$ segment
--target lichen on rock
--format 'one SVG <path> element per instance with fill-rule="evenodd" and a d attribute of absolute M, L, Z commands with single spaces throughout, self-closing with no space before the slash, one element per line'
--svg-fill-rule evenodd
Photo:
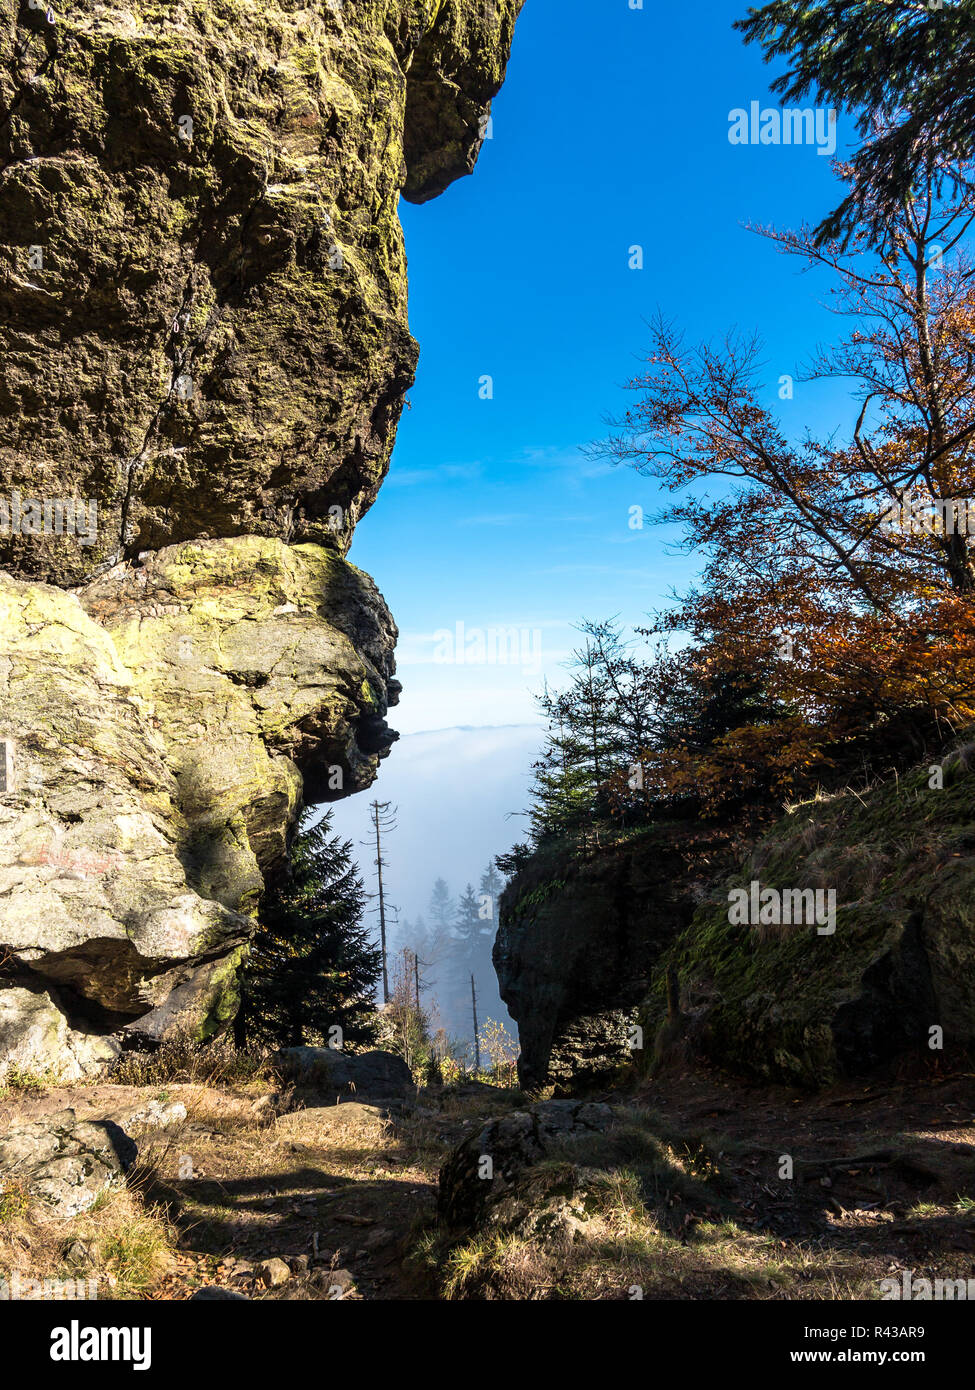
<path fill-rule="evenodd" d="M 374 583 L 344 559 L 356 524 L 378 495 L 417 358 L 407 321 L 406 270 L 398 196 L 424 201 L 473 168 L 523 0 L 332 0 L 303 7 L 284 0 L 136 0 L 125 7 L 67 0 L 51 12 L 8 6 L 0 25 L 0 725 L 6 775 L 0 785 L 0 954 L 8 990 L 48 995 L 76 1032 L 157 1041 L 176 1029 L 205 1036 L 225 1026 L 235 1007 L 236 974 L 268 876 L 279 872 L 300 808 L 367 788 L 395 739 L 385 720 L 398 695 L 393 656 L 397 629 Z"/>
<path fill-rule="evenodd" d="M 28 537 L 0 538 L 0 563 L 15 571 L 60 583 L 79 582 L 101 565 L 187 539 L 254 534 L 347 549 L 356 522 L 372 503 L 384 476 L 417 353 L 407 327 L 406 262 L 397 211 L 399 193 L 423 201 L 472 168 L 491 98 L 500 86 L 519 0 L 395 0 L 302 6 L 265 0 L 187 0 L 177 5 L 136 1 L 125 8 L 68 2 L 57 6 L 56 23 L 11 10 L 1 31 L 0 316 L 4 324 L 5 379 L 0 394 L 0 467 L 9 485 L 28 497 L 96 498 L 98 539 L 88 546 Z"/>
<path fill-rule="evenodd" d="M 928 767 L 914 769 L 859 793 L 849 790 L 794 807 L 767 830 L 729 880 L 715 882 L 707 900 L 661 958 L 643 1012 L 648 1029 L 663 1016 L 666 966 L 676 969 L 690 1012 L 696 1047 L 728 1069 L 761 1079 L 817 1086 L 865 1073 L 900 1056 L 931 1060 L 965 1056 L 975 1042 L 975 857 L 972 853 L 975 798 L 974 744 L 947 753 L 940 764 L 944 785 L 932 787 Z M 835 893 L 835 930 L 823 932 L 807 922 L 776 927 L 730 921 L 729 891 L 756 881 L 763 887 Z"/>

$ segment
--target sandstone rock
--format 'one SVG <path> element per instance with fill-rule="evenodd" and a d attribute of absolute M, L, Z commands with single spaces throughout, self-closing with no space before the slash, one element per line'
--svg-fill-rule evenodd
<path fill-rule="evenodd" d="M 543 1174 L 529 1174 L 529 1170 L 551 1156 L 565 1142 L 605 1131 L 615 1120 L 610 1105 L 566 1101 L 550 1101 L 490 1121 L 484 1128 L 461 1142 L 440 1170 L 438 1208 L 441 1219 L 452 1229 L 472 1230 L 491 1228 L 530 1232 L 544 1227 L 552 1232 L 570 1229 L 567 1219 L 583 1220 L 585 1184 L 569 1162 Z"/>
<path fill-rule="evenodd" d="M 975 827 L 975 771 L 955 753 L 942 758 L 944 787 L 930 789 L 928 766 L 901 774 L 895 781 L 798 806 L 770 827 L 729 880 L 720 882 L 671 948 L 645 1004 L 645 1028 L 651 1031 L 664 1009 L 662 972 L 669 962 L 678 969 L 694 1046 L 727 1069 L 766 1080 L 816 1086 L 867 1073 L 899 1056 L 964 1058 L 975 1043 Z M 778 925 L 730 921 L 729 890 L 756 883 L 775 890 L 835 894 L 834 930 L 821 934 L 813 921 Z M 923 817 L 927 849 L 918 851 L 917 817 Z M 931 1053 L 932 1028 L 942 1029 L 942 1050 Z"/>
<path fill-rule="evenodd" d="M 273 1059 L 284 1075 L 299 1084 L 333 1092 L 338 1096 L 383 1098 L 407 1097 L 416 1093 L 411 1071 L 402 1058 L 390 1052 L 375 1051 L 354 1055 L 327 1048 L 311 1047 L 293 1047 L 280 1050 Z"/>
<path fill-rule="evenodd" d="M 540 852 L 507 886 L 500 903 L 499 926 L 493 955 L 501 996 L 518 1025 L 520 1043 L 519 1076 L 523 1087 L 567 1086 L 594 1080 L 633 1058 L 631 1029 L 657 961 L 696 910 L 701 889 L 689 864 L 688 827 L 654 827 L 649 834 L 589 855 L 575 847 Z M 696 826 L 693 843 L 696 852 L 710 861 L 709 872 L 722 862 L 720 836 L 706 840 Z"/>
<path fill-rule="evenodd" d="M 0 1139 L 0 1182 L 21 1185 L 37 1202 L 36 1212 L 41 1217 L 67 1219 L 89 1209 L 102 1192 L 122 1183 L 137 1154 L 136 1144 L 112 1121 L 80 1122 L 71 1108 L 10 1129 Z"/>
<path fill-rule="evenodd" d="M 528 1168 L 517 1175 L 507 1190 L 488 1206 L 480 1223 L 481 1229 L 501 1232 L 533 1242 L 571 1241 L 586 1229 L 593 1205 L 593 1178 L 589 1172 L 570 1163 L 564 1163 L 554 1167 Z"/>
<path fill-rule="evenodd" d="M 171 14 L 144 0 L 119 7 L 97 1 L 58 12 L 56 26 L 23 5 L 0 26 L 0 222 L 0 477 L 0 735 L 12 770 L 0 795 L 0 956 L 50 994 L 64 1018 L 59 1066 L 88 1069 L 68 1034 L 93 1032 L 151 1046 L 178 1032 L 204 1039 L 227 1027 L 237 1007 L 236 979 L 264 884 L 279 874 L 299 808 L 368 787 L 395 737 L 385 719 L 400 690 L 394 675 L 395 626 L 374 584 L 343 558 L 384 477 L 417 353 L 407 327 L 406 268 L 397 198 L 424 201 L 473 168 L 490 102 L 502 81 L 520 0 L 394 0 L 298 9 L 277 0 L 241 0 L 228 18 L 204 0 L 187 0 Z M 15 1029 L 10 1050 L 32 1052 L 55 1026 L 39 1021 L 30 1041 Z M 34 503 L 48 504 L 50 523 L 34 527 Z"/>
<path fill-rule="evenodd" d="M 258 1277 L 267 1287 L 277 1287 L 288 1282 L 291 1276 L 291 1271 L 288 1265 L 284 1260 L 275 1257 L 261 1262 L 258 1266 Z"/>
<path fill-rule="evenodd" d="M 188 539 L 253 534 L 344 549 L 381 483 L 417 355 L 407 327 L 406 264 L 397 207 L 400 194 L 421 202 L 473 167 L 491 97 L 501 84 L 519 0 L 399 0 L 296 8 L 279 0 L 243 0 L 228 17 L 203 0 L 185 0 L 174 17 L 148 0 L 117 6 L 97 2 L 59 10 L 56 25 L 33 25 L 31 10 L 12 11 L 0 29 L 3 106 L 12 112 L 0 135 L 0 323 L 4 324 L 5 388 L 0 395 L 0 472 L 21 494 L 98 500 L 98 535 L 91 545 L 23 537 L 0 539 L 0 565 L 59 585 L 78 584 L 104 564 Z"/>
<path fill-rule="evenodd" d="M 131 673 L 122 665 L 107 633 L 85 613 L 77 597 L 47 587 L 20 583 L 0 575 L 0 627 L 13 644 L 0 658 L 0 725 L 17 746 L 16 778 L 0 800 L 0 951 L 57 989 L 60 1003 L 111 1019 L 145 1015 L 166 998 L 174 983 L 166 971 L 194 965 L 202 958 L 233 957 L 252 930 L 251 918 L 194 890 L 184 848 L 192 830 L 180 810 L 176 778 L 165 766 L 157 720 L 136 695 Z M 220 1001 L 200 989 L 193 1012 L 203 1033 Z"/>
<path fill-rule="evenodd" d="M 164 1128 L 180 1123 L 187 1118 L 187 1109 L 182 1101 L 167 1102 L 153 1099 L 143 1105 L 127 1111 L 117 1113 L 111 1118 L 128 1133 L 134 1130 Z"/>
<path fill-rule="evenodd" d="M 0 804 L 0 943 L 22 964 L 102 1011 L 136 1017 L 129 1035 L 153 1043 L 178 1030 L 208 1036 L 234 1016 L 236 971 L 263 873 L 280 861 L 303 783 L 295 757 L 307 767 L 306 796 L 331 775 L 347 792 L 370 781 L 393 735 L 380 735 L 390 690 L 395 628 L 371 582 L 340 559 L 311 546 L 294 549 L 254 537 L 176 547 L 141 567 L 97 580 L 83 596 L 99 623 L 71 596 L 0 578 L 0 618 L 7 593 L 6 628 L 23 638 L 0 664 L 4 724 L 19 748 L 17 786 Z M 40 689 L 47 695 L 43 720 L 34 707 Z M 357 740 L 366 725 L 368 753 Z"/>
<path fill-rule="evenodd" d="M 104 1035 L 83 1033 L 69 1028 L 64 1015 L 57 1008 L 48 993 L 18 987 L 0 988 L 0 1085 L 9 1070 L 13 1067 L 64 1083 L 99 1074 L 107 1070 L 119 1055 L 120 1045 L 112 1038 Z"/>
<path fill-rule="evenodd" d="M 355 1282 L 353 1274 L 346 1268 L 332 1270 L 320 1269 L 313 1274 L 312 1279 L 316 1286 L 327 1293 L 330 1298 L 339 1299 L 344 1298 L 355 1292 Z"/>

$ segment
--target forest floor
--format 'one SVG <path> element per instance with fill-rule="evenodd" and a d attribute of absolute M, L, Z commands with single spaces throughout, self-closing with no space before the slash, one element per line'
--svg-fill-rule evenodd
<path fill-rule="evenodd" d="M 170 1083 L 142 1088 L 99 1084 L 8 1092 L 0 1102 L 0 1130 L 72 1106 L 80 1120 L 97 1120 L 149 1099 L 185 1104 L 186 1120 L 146 1135 L 128 1184 L 71 1221 L 38 1223 L 18 1207 L 0 1207 L 0 1268 L 36 1278 L 97 1276 L 100 1297 L 181 1300 L 210 1284 L 262 1299 L 711 1299 L 881 1298 L 882 1282 L 912 1270 L 914 1278 L 975 1279 L 975 1078 L 971 1073 L 895 1075 L 815 1094 L 746 1085 L 696 1068 L 643 1086 L 595 1094 L 621 1111 L 620 1130 L 594 1139 L 574 1160 L 601 1175 L 600 1198 L 583 1233 L 548 1245 L 508 1236 L 450 1241 L 436 1223 L 438 1169 L 449 1152 L 477 1124 L 530 1103 L 522 1093 L 483 1086 L 420 1090 L 416 1102 L 391 1112 L 365 1101 L 310 1102 L 277 1114 L 264 1081 L 232 1086 Z"/>

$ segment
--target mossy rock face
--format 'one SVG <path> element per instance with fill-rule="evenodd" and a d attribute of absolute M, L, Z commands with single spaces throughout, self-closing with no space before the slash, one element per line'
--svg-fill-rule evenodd
<path fill-rule="evenodd" d="M 9 4 L 0 23 L 0 107 L 9 114 L 0 131 L 0 473 L 22 497 L 95 499 L 98 538 L 0 536 L 0 566 L 59 584 L 80 583 L 101 565 L 187 539 L 254 534 L 345 549 L 385 475 L 405 392 L 412 383 L 417 349 L 408 331 L 406 265 L 397 205 L 400 194 L 422 202 L 474 167 L 492 97 L 501 86 L 520 0 L 338 0 L 300 7 L 282 0 L 132 0 L 124 6 L 64 0 L 50 25 L 43 12 Z"/>
<path fill-rule="evenodd" d="M 860 795 L 849 793 L 805 804 L 776 823 L 730 881 L 720 884 L 660 963 L 643 1010 L 644 1026 L 652 1029 L 664 1015 L 664 972 L 669 963 L 678 971 L 689 1028 L 710 1058 L 736 1072 L 814 1086 L 866 1072 L 893 1057 L 959 1055 L 975 1043 L 975 782 L 965 751 L 945 758 L 941 787 L 928 785 L 940 779 L 924 769 Z M 728 891 L 756 882 L 764 889 L 836 891 L 835 932 L 821 933 L 815 924 L 772 926 L 730 922 Z M 939 1037 L 943 1033 L 943 1051 L 930 1047 Z"/>
<path fill-rule="evenodd" d="M 21 984 L 53 988 L 71 1026 L 158 1041 L 177 1030 L 205 1038 L 227 1025 L 236 1007 L 236 975 L 267 875 L 280 869 L 300 808 L 369 787 L 396 736 L 385 721 L 400 688 L 393 675 L 396 626 L 372 581 L 344 560 L 357 521 L 376 499 L 417 355 L 407 324 L 406 268 L 397 199 L 425 200 L 474 167 L 491 98 L 500 87 L 521 0 L 324 0 L 306 8 L 284 0 L 134 0 L 126 6 L 65 0 L 52 11 L 7 4 L 0 25 L 0 635 L 0 958 Z"/>
<path fill-rule="evenodd" d="M 690 841 L 697 840 L 695 853 L 720 854 L 719 837 L 704 835 L 689 826 L 669 826 L 603 843 L 601 848 L 584 849 L 571 841 L 541 849 L 505 889 L 500 906 L 500 925 L 493 954 L 501 995 L 519 1027 L 521 1084 L 527 1087 L 555 1084 L 566 1088 L 601 1076 L 633 1058 L 635 1008 L 645 996 L 656 961 L 693 914 L 698 889 L 688 866 Z"/>
<path fill-rule="evenodd" d="M 245 943 L 211 960 L 195 961 L 164 973 L 152 982 L 146 994 L 159 1000 L 154 1008 L 125 1027 L 123 1031 L 126 1041 L 141 1047 L 152 1046 L 170 1037 L 181 1036 L 203 1043 L 220 1033 L 232 1022 L 239 1006 L 239 970 L 248 949 Z"/>
<path fill-rule="evenodd" d="M 171 546 L 135 565 L 120 565 L 73 594 L 0 576 L 0 621 L 11 645 L 0 666 L 2 733 L 14 749 L 14 776 L 0 803 L 0 945 L 13 962 L 111 1015 L 153 1015 L 142 1030 L 149 1037 L 165 1023 L 192 1030 L 229 1011 L 212 1000 L 214 979 L 232 980 L 213 963 L 235 957 L 251 931 L 265 872 L 279 868 L 301 799 L 334 798 L 369 785 L 395 736 L 383 719 L 399 688 L 392 677 L 395 625 L 370 579 L 330 551 L 255 536 Z M 166 1009 L 167 994 L 179 987 L 181 999 Z"/>

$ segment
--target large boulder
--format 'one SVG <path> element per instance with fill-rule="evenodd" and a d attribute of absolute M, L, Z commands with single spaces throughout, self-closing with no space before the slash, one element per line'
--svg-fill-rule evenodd
<path fill-rule="evenodd" d="M 298 7 L 284 1 L 94 4 L 6 7 L 0 28 L 0 382 L 0 858 L 0 990 L 46 990 L 65 1020 L 63 1067 L 76 1031 L 153 1045 L 178 1032 L 204 1039 L 226 1027 L 238 1006 L 236 981 L 262 892 L 280 876 L 300 809 L 369 787 L 396 736 L 385 720 L 400 691 L 394 676 L 395 625 L 375 584 L 343 558 L 384 477 L 417 355 L 407 324 L 406 264 L 397 200 L 424 201 L 473 168 L 522 0 L 393 0 Z M 32 1050 L 15 1031 L 11 1049 Z"/>
<path fill-rule="evenodd" d="M 227 1023 L 236 1006 L 235 969 L 251 931 L 264 873 L 279 867 L 304 784 L 305 797 L 341 795 L 369 784 L 394 738 L 382 718 L 399 690 L 392 678 L 395 626 L 370 580 L 342 559 L 314 546 L 288 547 L 276 540 L 242 537 L 188 544 L 162 551 L 138 566 L 122 565 L 74 594 L 0 576 L 0 621 L 15 640 L 0 664 L 3 727 L 16 748 L 14 781 L 0 801 L 0 944 L 11 960 L 65 991 L 79 1009 L 117 1022 L 138 1019 L 138 1038 L 152 1042 L 178 1030 L 205 1037 Z"/>
<path fill-rule="evenodd" d="M 184 1102 L 151 1099 L 81 1122 L 72 1108 L 54 1112 L 30 1121 L 7 1126 L 0 1135 L 0 1192 L 16 1192 L 30 1207 L 36 1219 L 68 1219 L 89 1209 L 101 1194 L 122 1186 L 138 1155 L 138 1138 L 149 1132 L 181 1125 L 188 1116 Z"/>
<path fill-rule="evenodd" d="M 373 502 L 386 471 L 404 396 L 413 380 L 417 349 L 408 331 L 406 265 L 397 201 L 429 199 L 471 169 L 484 136 L 490 101 L 501 84 L 521 0 L 381 0 L 294 5 L 287 0 L 185 1 L 175 8 L 143 0 L 93 2 L 55 6 L 55 23 L 27 4 L 5 7 L 0 32 L 0 298 L 4 375 L 0 399 L 0 474 L 23 498 L 94 499 L 98 533 L 69 539 L 20 533 L 0 537 L 0 566 L 63 586 L 78 584 L 107 565 L 186 540 L 250 534 L 347 550 L 355 523 Z"/>
<path fill-rule="evenodd" d="M 563 1088 L 595 1081 L 633 1057 L 635 1010 L 645 996 L 657 961 L 676 935 L 690 920 L 704 892 L 705 875 L 712 872 L 724 849 L 724 837 L 688 825 L 652 827 L 648 832 L 594 849 L 570 843 L 540 849 L 510 882 L 500 902 L 500 923 L 493 954 L 502 999 L 518 1025 L 520 1043 L 519 1076 L 525 1088 L 554 1084 Z"/>
<path fill-rule="evenodd" d="M 438 1213 L 445 1226 L 452 1231 L 494 1230 L 530 1236 L 571 1234 L 586 1217 L 588 1175 L 567 1159 L 574 1142 L 605 1132 L 614 1122 L 613 1110 L 607 1104 L 552 1100 L 496 1118 L 461 1142 L 440 1169 Z M 557 1155 L 561 1161 L 538 1166 Z"/>
<path fill-rule="evenodd" d="M 273 1061 L 284 1077 L 300 1085 L 354 1100 L 366 1098 L 403 1099 L 415 1094 L 416 1087 L 409 1068 L 403 1058 L 393 1053 L 377 1050 L 359 1054 L 348 1054 L 336 1049 L 308 1046 L 283 1048 L 274 1055 Z"/>
<path fill-rule="evenodd" d="M 87 1033 L 69 1028 L 64 1014 L 46 991 L 12 987 L 0 990 L 0 1086 L 12 1070 L 29 1073 L 52 1081 L 67 1083 L 87 1077 L 95 1077 L 107 1071 L 119 1055 L 120 1045 L 113 1037 L 95 1033 Z"/>
<path fill-rule="evenodd" d="M 4 1191 L 12 1187 L 33 1201 L 35 1214 L 42 1219 L 66 1219 L 87 1211 L 102 1193 L 122 1184 L 137 1155 L 137 1145 L 114 1121 L 80 1122 L 71 1108 L 32 1122 L 9 1128 L 0 1138 L 0 1183 Z"/>
<path fill-rule="evenodd" d="M 664 975 L 669 966 L 681 982 L 683 1024 L 694 1046 L 723 1066 L 757 1078 L 816 1086 L 863 1074 L 896 1058 L 962 1061 L 975 1041 L 975 744 L 943 758 L 936 777 L 927 766 L 860 793 L 850 791 L 795 807 L 768 830 L 730 879 L 720 881 L 661 961 L 643 1010 L 644 1027 L 652 1033 L 666 1011 Z M 786 893 L 820 894 L 821 921 L 762 921 L 762 895 L 770 890 L 772 903 Z M 758 921 L 738 910 L 758 893 Z M 829 921 L 830 894 L 836 906 Z"/>

